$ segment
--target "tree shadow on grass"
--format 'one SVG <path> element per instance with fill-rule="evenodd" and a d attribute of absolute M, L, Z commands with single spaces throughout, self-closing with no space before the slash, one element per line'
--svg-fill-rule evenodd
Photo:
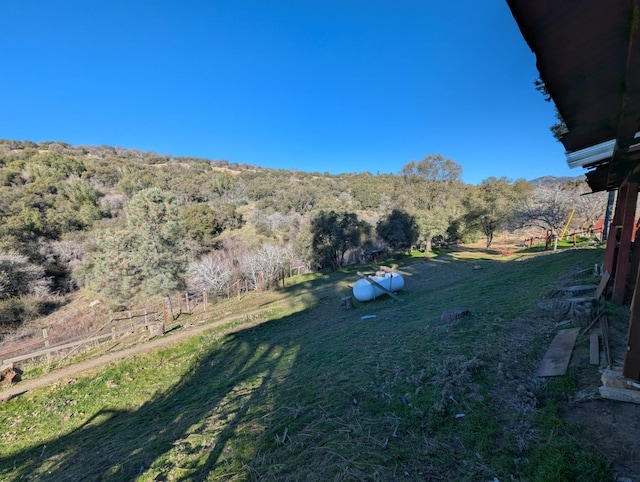
<path fill-rule="evenodd" d="M 220 471 L 220 465 L 225 463 L 225 453 L 249 411 L 262 406 L 267 399 L 267 389 L 275 383 L 274 378 L 285 378 L 293 361 L 292 355 L 300 348 L 290 341 L 268 343 L 260 331 L 276 332 L 279 326 L 287 324 L 287 318 L 266 323 L 274 326 L 246 329 L 225 337 L 223 341 L 199 358 L 190 371 L 170 389 L 154 396 L 137 410 L 114 410 L 106 408 L 94 414 L 80 427 L 41 446 L 35 446 L 8 457 L 0 458 L 0 477 L 4 480 L 132 480 L 152 469 L 163 481 L 163 462 L 168 466 L 182 465 L 177 471 L 185 476 L 173 476 L 172 480 L 203 480 L 209 472 Z M 248 449 L 244 463 L 250 462 L 252 454 Z M 240 470 L 236 462 L 228 470 Z"/>
<path fill-rule="evenodd" d="M 201 346 L 193 348 L 191 369 L 167 390 L 152 396 L 139 409 L 115 410 L 107 404 L 74 431 L 0 459 L 0 480 L 139 480 L 143 481 L 264 480 L 391 480 L 407 477 L 421 481 L 444 474 L 462 475 L 460 460 L 475 461 L 475 438 L 468 453 L 459 454 L 460 445 L 453 435 L 436 444 L 434 427 L 445 427 L 453 434 L 462 420 L 432 414 L 440 389 L 431 382 L 443 354 L 458 356 L 469 351 L 467 334 L 485 334 L 483 309 L 495 312 L 495 306 L 528 293 L 535 284 L 519 283 L 525 272 L 546 279 L 552 259 L 533 265 L 517 263 L 494 279 L 487 275 L 489 268 L 474 273 L 467 264 L 459 263 L 459 271 L 445 281 L 443 273 L 453 271 L 446 263 L 440 272 L 408 272 L 425 279 L 420 283 L 410 280 L 402 304 L 386 297 L 346 310 L 338 306 L 345 278 L 329 278 L 297 289 L 304 308 L 313 304 L 315 308 L 238 331 L 214 341 L 215 335 L 203 335 Z M 463 296 L 473 296 L 478 314 L 455 327 L 442 324 L 439 313 Z M 79 379 L 77 392 L 52 391 L 52 402 L 65 404 L 69 398 L 91 396 L 91 384 Z M 137 362 L 120 369 L 131 371 L 132 381 L 127 385 L 125 375 L 116 390 L 153 390 L 148 386 L 135 387 L 136 370 L 154 370 Z M 483 466 L 465 467 L 466 479 L 453 476 L 448 480 L 490 480 Z M 456 289 L 434 289 L 450 282 Z M 458 343 L 446 344 L 459 332 Z M 493 343 L 497 334 L 487 333 Z M 372 313 L 376 318 L 361 319 Z"/>
<path fill-rule="evenodd" d="M 90 397 L 92 384 L 105 383 L 111 376 L 115 380 L 112 394 L 99 395 L 107 399 L 102 410 L 86 409 L 88 417 L 84 423 L 68 433 L 0 458 L 0 480 L 195 480 L 219 480 L 257 478 L 257 473 L 271 473 L 273 466 L 266 461 L 287 439 L 286 431 L 298 424 L 315 423 L 318 412 L 308 413 L 292 423 L 298 414 L 297 399 L 302 405 L 312 403 L 336 372 L 330 363 L 344 356 L 342 341 L 351 328 L 349 323 L 360 323 L 359 310 L 345 310 L 337 304 L 345 289 L 345 279 L 330 277 L 286 289 L 300 301 L 300 307 L 323 306 L 316 318 L 308 309 L 220 337 L 215 331 L 202 336 L 202 344 L 194 349 L 189 369 L 170 388 L 151 395 L 139 408 L 121 409 L 128 391 L 154 390 L 144 382 L 136 386 L 136 371 L 155 370 L 145 359 L 121 362 L 110 372 L 106 371 L 51 391 L 43 404 L 41 398 L 31 409 L 41 411 L 40 417 L 51 417 L 45 423 L 55 427 L 60 417 L 85 417 L 80 408 L 84 397 Z M 17 399 L 15 403 L 29 404 L 29 399 Z M 167 376 L 167 369 L 158 370 L 159 376 Z M 109 407 L 108 396 L 118 400 Z M 165 349 L 170 360 L 171 349 Z M 2 425 L 11 423 L 5 419 Z"/>

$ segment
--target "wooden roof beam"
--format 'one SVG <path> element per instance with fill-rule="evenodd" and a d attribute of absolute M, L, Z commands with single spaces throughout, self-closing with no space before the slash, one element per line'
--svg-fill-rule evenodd
<path fill-rule="evenodd" d="M 634 137 L 640 129 L 640 3 L 634 0 L 629 25 L 629 35 L 626 64 L 626 73 L 623 87 L 624 91 L 622 96 L 620 114 L 618 122 L 616 140 L 610 165 L 607 182 L 607 190 L 615 189 L 619 183 L 620 177 L 625 177 L 633 171 L 639 162 L 629 159 L 629 148 L 639 141 Z"/>

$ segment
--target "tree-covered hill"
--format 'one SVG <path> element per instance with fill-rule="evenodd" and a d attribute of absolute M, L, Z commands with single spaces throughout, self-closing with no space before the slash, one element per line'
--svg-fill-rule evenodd
<path fill-rule="evenodd" d="M 419 161 L 410 161 L 396 174 L 353 173 L 334 175 L 325 173 L 269 169 L 224 161 L 172 156 L 106 146 L 73 146 L 60 142 L 0 140 L 0 322 L 5 330 L 57 307 L 68 293 L 89 289 L 105 302 L 127 306 L 147 297 L 179 289 L 206 290 L 221 297 L 240 281 L 246 286 L 275 283 L 282 272 L 294 264 L 314 269 L 335 268 L 362 258 L 368 251 L 385 249 L 405 251 L 417 246 L 429 250 L 432 239 L 474 240 L 486 235 L 489 245 L 494 232 L 528 224 L 555 229 L 579 203 L 579 194 L 585 190 L 584 183 L 576 182 L 540 186 L 546 193 L 536 197 L 536 189 L 525 181 L 489 178 L 477 187 L 461 182 L 462 166 L 435 153 Z M 592 219 L 605 209 L 598 202 L 575 219 Z M 553 197 L 556 220 L 543 217 Z M 557 189 L 563 196 L 548 196 L 548 189 Z"/>

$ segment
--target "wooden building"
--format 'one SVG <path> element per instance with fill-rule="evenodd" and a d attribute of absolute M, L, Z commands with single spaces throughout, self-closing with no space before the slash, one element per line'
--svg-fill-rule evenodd
<path fill-rule="evenodd" d="M 524 38 L 535 55 L 538 71 L 567 128 L 561 142 L 565 146 L 568 165 L 586 169 L 587 183 L 593 191 L 616 192 L 617 202 L 609 232 L 603 265 L 611 275 L 608 297 L 619 305 L 631 299 L 631 311 L 627 341 L 628 348 L 623 367 L 623 376 L 640 381 L 640 297 L 638 280 L 640 260 L 640 248 L 631 253 L 640 175 L 640 0 L 506 0 Z"/>

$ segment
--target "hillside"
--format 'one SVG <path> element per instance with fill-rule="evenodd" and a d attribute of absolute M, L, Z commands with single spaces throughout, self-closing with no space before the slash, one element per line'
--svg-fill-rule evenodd
<path fill-rule="evenodd" d="M 599 452 L 560 416 L 567 401 L 597 383 L 598 371 L 588 365 L 588 348 L 582 344 L 576 347 L 568 376 L 540 380 L 531 376 L 556 327 L 550 295 L 567 283 L 586 282 L 575 274 L 601 260 L 601 249 L 571 250 L 549 255 L 518 253 L 509 258 L 477 248 L 442 252 L 437 257 L 400 264 L 397 269 L 407 280 L 400 302 L 386 297 L 345 310 L 337 303 L 357 277 L 354 270 L 303 278 L 284 289 L 246 298 L 244 309 L 259 305 L 263 313 L 256 318 L 243 315 L 243 307 L 222 302 L 217 310 L 234 310 L 227 323 L 183 341 L 166 334 L 167 348 L 149 347 L 123 360 L 64 377 L 52 385 L 0 404 L 0 424 L 4 442 L 0 451 L 0 477 L 9 481 L 36 475 L 39 480 L 113 479 L 132 480 L 394 480 L 399 477 L 411 480 L 607 480 L 612 456 Z M 471 313 L 458 321 L 440 317 L 443 311 L 463 306 Z M 612 335 L 623 332 L 612 316 Z"/>
<path fill-rule="evenodd" d="M 573 183 L 550 188 L 564 190 L 560 205 L 552 207 L 559 219 L 543 218 L 550 196 L 536 191 L 528 182 L 491 178 L 478 187 L 461 183 L 461 166 L 436 154 L 406 164 L 397 175 L 358 173 L 336 175 L 269 169 L 214 160 L 164 156 L 149 152 L 105 146 L 71 146 L 63 142 L 0 141 L 0 281 L 0 336 L 5 337 L 33 321 L 58 310 L 81 292 L 113 309 L 132 307 L 153 298 L 179 292 L 206 290 L 220 299 L 241 288 L 248 290 L 277 285 L 283 273 L 299 270 L 337 269 L 362 260 L 373 252 L 407 252 L 416 247 L 429 252 L 432 242 L 473 242 L 484 236 L 490 245 L 494 233 L 517 228 L 528 223 L 540 230 L 554 222 L 563 225 L 571 208 L 580 208 L 574 222 L 584 222 L 604 212 L 598 200 L 588 207 L 583 200 L 584 185 Z"/>
<path fill-rule="evenodd" d="M 545 176 L 529 180 L 530 183 L 535 186 L 542 185 L 555 185 L 563 183 L 585 181 L 585 176 L 583 173 L 582 175 L 572 176 L 574 177 L 564 176 L 560 177 L 554 176 Z"/>

